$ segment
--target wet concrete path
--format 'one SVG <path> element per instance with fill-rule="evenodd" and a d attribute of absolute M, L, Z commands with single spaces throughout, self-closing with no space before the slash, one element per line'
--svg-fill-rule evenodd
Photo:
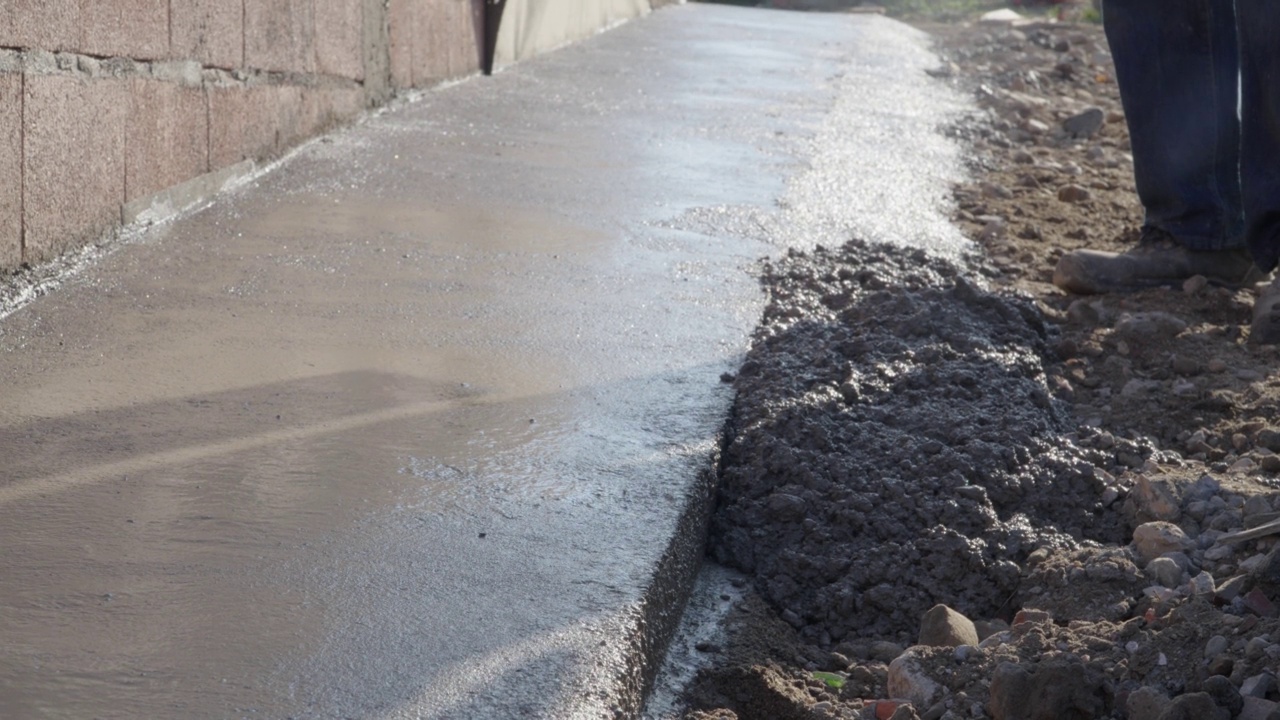
<path fill-rule="evenodd" d="M 959 242 L 938 211 L 956 156 L 934 130 L 955 99 L 921 72 L 934 62 L 921 35 L 883 19 L 681 5 L 492 77 L 441 89 L 306 147 L 277 169 L 192 216 L 150 231 L 107 256 L 59 289 L 0 322 L 0 718 L 572 718 L 634 713 L 652 652 L 696 563 L 706 469 L 730 398 L 718 376 L 738 362 L 761 306 L 752 262 L 789 244 L 839 240 L 850 233 L 905 242 Z"/>

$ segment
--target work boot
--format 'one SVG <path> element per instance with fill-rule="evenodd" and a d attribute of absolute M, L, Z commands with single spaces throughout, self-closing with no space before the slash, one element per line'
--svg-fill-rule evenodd
<path fill-rule="evenodd" d="M 1246 249 L 1203 251 L 1190 250 L 1178 244 L 1167 232 L 1154 228 L 1145 228 L 1136 247 L 1124 253 L 1115 253 L 1084 249 L 1071 251 L 1060 258 L 1054 272 L 1053 281 L 1056 286 L 1071 293 L 1086 294 L 1133 291 L 1147 288 L 1176 285 L 1195 275 L 1203 275 L 1214 284 L 1231 287 L 1240 287 L 1257 282 L 1263 278 Z"/>
<path fill-rule="evenodd" d="M 1264 288 L 1255 302 L 1253 310 L 1253 316 L 1248 342 L 1252 345 L 1271 345 L 1280 343 L 1280 279 L 1276 279 Z"/>

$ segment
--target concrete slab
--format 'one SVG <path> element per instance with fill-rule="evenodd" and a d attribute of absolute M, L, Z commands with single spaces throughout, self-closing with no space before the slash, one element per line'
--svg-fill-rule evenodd
<path fill-rule="evenodd" d="M 23 76 L 16 72 L 0 72 L 0 176 L 7 179 L 0 187 L 0 267 L 15 267 L 21 262 L 22 152 L 22 98 Z"/>
<path fill-rule="evenodd" d="M 170 34 L 169 0 L 82 0 L 79 19 L 81 34 L 76 50 L 81 53 L 104 56 L 118 56 L 147 60 L 168 58 Z"/>
<path fill-rule="evenodd" d="M 243 62 L 244 39 L 243 12 L 244 5 L 242 0 L 171 0 L 171 36 L 170 41 L 172 58 L 195 59 L 204 65 L 228 69 L 240 67 Z"/>
<path fill-rule="evenodd" d="M 124 80 L 109 78 L 89 79 L 28 73 L 25 82 L 23 133 L 25 150 L 23 175 L 24 193 L 23 213 L 25 233 L 24 261 L 33 263 L 48 259 L 97 235 L 119 222 L 121 205 L 124 201 L 124 151 L 125 119 L 129 103 Z"/>
<path fill-rule="evenodd" d="M 791 243 L 852 230 L 819 208 L 848 194 L 891 195 L 877 180 L 921 146 L 930 152 L 918 175 L 945 184 L 944 155 L 921 138 L 942 120 L 926 108 L 945 91 L 921 71 L 933 62 L 922 36 L 884 19 L 686 4 L 496 74 L 431 93 L 308 146 L 258 182 L 183 220 L 162 225 L 0 323 L 0 457 L 0 578 L 0 705 L 14 715 L 157 717 L 593 718 L 634 716 L 699 561 L 718 433 L 731 398 L 719 375 L 737 364 L 760 309 L 754 260 Z M 839 166 L 821 160 L 834 128 L 866 134 L 866 153 L 838 151 Z M 859 77 L 893 83 L 893 107 L 866 107 Z M 913 212 L 932 214 L 931 185 L 907 185 Z"/>
<path fill-rule="evenodd" d="M 315 8 L 317 68 L 319 72 L 358 80 L 363 79 L 363 11 L 361 3 L 349 2 L 338 3 L 318 2 Z"/>
<path fill-rule="evenodd" d="M 80 0 L 46 0 L 42 2 L 7 3 L 0 15 L 0 46 L 22 48 L 37 48 L 47 50 L 76 50 L 81 35 L 80 14 Z"/>
<path fill-rule="evenodd" d="M 126 202 L 131 202 L 204 174 L 208 169 L 208 117 L 204 89 L 171 82 L 134 77 L 131 82 L 130 105 L 126 126 Z"/>
<path fill-rule="evenodd" d="M 283 72 L 314 72 L 316 65 L 315 9 L 313 0 L 244 0 L 244 61 L 246 66 L 256 69 Z"/>

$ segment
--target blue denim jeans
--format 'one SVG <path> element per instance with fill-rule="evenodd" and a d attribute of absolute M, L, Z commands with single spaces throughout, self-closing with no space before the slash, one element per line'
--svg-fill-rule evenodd
<path fill-rule="evenodd" d="M 1280 262 L 1280 4 L 1275 0 L 1104 0 L 1103 15 L 1131 137 L 1138 194 L 1146 212 L 1145 225 L 1165 230 L 1191 250 L 1214 250 L 1248 247 L 1260 268 L 1268 271 Z"/>

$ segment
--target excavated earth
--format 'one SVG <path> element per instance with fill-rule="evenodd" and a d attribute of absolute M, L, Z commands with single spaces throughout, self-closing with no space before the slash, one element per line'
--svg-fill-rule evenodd
<path fill-rule="evenodd" d="M 1079 247 L 1122 249 L 1133 241 L 1142 216 L 1133 188 L 1128 136 L 1102 28 L 1088 23 L 928 24 L 946 63 L 931 74 L 974 95 L 983 113 L 948 129 L 971 148 L 972 181 L 955 189 L 955 220 L 976 243 L 973 255 L 955 261 L 861 242 L 789 255 L 765 264 L 761 278 L 770 300 L 748 357 L 733 382 L 738 394 L 728 432 L 710 547 L 712 559 L 739 572 L 724 639 L 698 645 L 708 663 L 685 693 L 685 718 L 894 718 L 1030 720 L 1280 719 L 1280 482 L 1280 384 L 1277 349 L 1248 344 L 1248 322 L 1256 289 L 1226 290 L 1194 278 L 1181 286 L 1118 296 L 1073 297 L 1052 286 L 1052 269 L 1061 253 Z"/>

